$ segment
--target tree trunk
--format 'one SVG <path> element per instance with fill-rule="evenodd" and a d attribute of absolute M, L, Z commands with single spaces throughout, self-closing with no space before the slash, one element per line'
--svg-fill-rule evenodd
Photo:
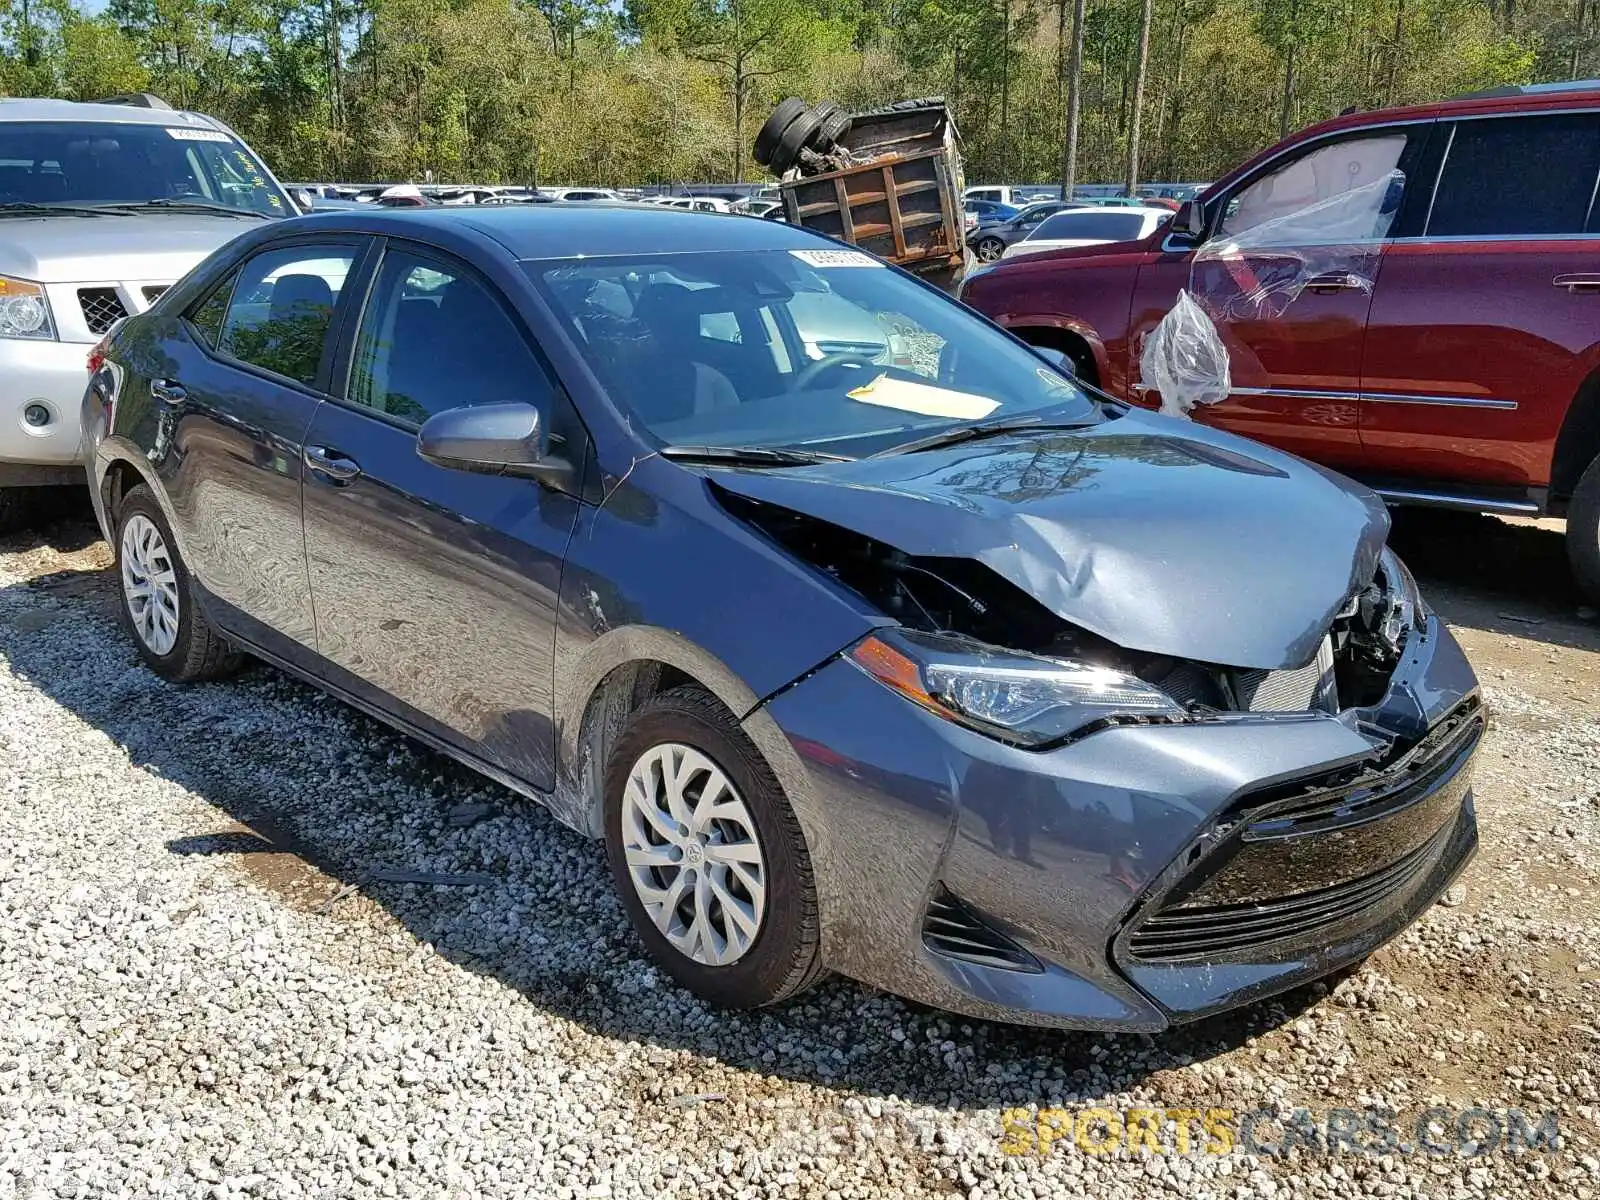
<path fill-rule="evenodd" d="M 1132 107 L 1129 129 L 1126 186 L 1127 194 L 1133 196 L 1138 183 L 1142 108 L 1148 62 L 1150 33 L 1153 16 L 1153 0 L 1144 0 L 1143 5 L 1133 88 Z"/>
<path fill-rule="evenodd" d="M 1580 78 L 1580 69 L 1585 31 L 1585 23 L 1588 0 L 1577 0 L 1576 9 L 1576 21 L 1575 36 L 1570 65 L 1569 78 L 1576 81 Z"/>
<path fill-rule="evenodd" d="M 744 76 L 741 59 L 736 58 L 734 69 L 733 103 L 734 107 L 733 138 L 733 168 L 734 182 L 743 183 L 744 146 L 743 141 L 743 124 L 745 97 L 747 81 Z"/>
<path fill-rule="evenodd" d="M 1162 149 L 1162 161 L 1165 178 L 1182 178 L 1184 174 L 1173 148 L 1179 144 L 1183 114 L 1184 80 L 1187 22 L 1186 6 L 1180 5 L 1170 109 L 1170 113 L 1165 127 Z"/>
<path fill-rule="evenodd" d="M 1065 141 L 1062 171 L 1062 200 L 1070 200 L 1075 186 L 1076 166 L 1082 98 L 1082 77 L 1086 0 L 1074 0 L 1072 24 L 1072 39 L 1068 65 L 1068 91 Z"/>
<path fill-rule="evenodd" d="M 1287 49 L 1285 64 L 1284 85 L 1281 105 L 1279 139 L 1284 139 L 1289 135 L 1294 119 L 1296 80 L 1296 44 L 1292 39 Z"/>
<path fill-rule="evenodd" d="M 996 158 L 1000 175 L 1005 179 L 1010 161 L 1008 137 L 1009 99 L 1009 66 L 1010 0 L 1001 0 L 1001 85 L 998 151 Z"/>
<path fill-rule="evenodd" d="M 1397 6 L 1385 101 L 1386 107 L 1396 103 L 1399 70 L 1403 51 L 1405 0 L 1397 0 Z M 1507 19 L 1509 28 L 1514 0 L 1507 0 Z"/>

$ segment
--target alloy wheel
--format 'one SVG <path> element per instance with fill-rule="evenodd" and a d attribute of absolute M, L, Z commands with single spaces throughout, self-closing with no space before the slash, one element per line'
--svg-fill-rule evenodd
<path fill-rule="evenodd" d="M 143 514 L 135 513 L 125 522 L 121 534 L 121 576 L 125 602 L 136 633 L 147 648 L 158 657 L 172 653 L 178 636 L 180 605 L 178 582 L 172 556 L 158 527 Z"/>
<path fill-rule="evenodd" d="M 988 262 L 998 261 L 1002 257 L 1004 250 L 1004 244 L 995 238 L 985 238 L 979 242 L 975 248 L 976 254 L 981 261 Z"/>
<path fill-rule="evenodd" d="M 754 817 L 728 777 L 714 761 L 691 746 L 673 742 L 656 745 L 641 755 L 630 770 L 623 797 L 621 831 L 629 877 L 648 917 L 672 946 L 691 961 L 709 966 L 727 966 L 745 956 L 761 931 L 766 902 L 767 872 Z"/>

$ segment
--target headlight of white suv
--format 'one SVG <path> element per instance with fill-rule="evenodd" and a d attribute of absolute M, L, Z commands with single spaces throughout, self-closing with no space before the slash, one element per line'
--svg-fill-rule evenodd
<path fill-rule="evenodd" d="M 1047 746 L 1098 723 L 1134 720 L 1187 721 L 1187 711 L 1158 688 L 1138 678 L 1094 664 L 1034 656 L 955 637 L 886 630 L 867 637 L 849 652 L 853 662 L 880 682 L 937 715 L 1006 742 L 1029 747 Z"/>
<path fill-rule="evenodd" d="M 56 340 L 56 333 L 48 300 L 44 288 L 38 283 L 0 274 L 0 337 L 40 340 Z"/>

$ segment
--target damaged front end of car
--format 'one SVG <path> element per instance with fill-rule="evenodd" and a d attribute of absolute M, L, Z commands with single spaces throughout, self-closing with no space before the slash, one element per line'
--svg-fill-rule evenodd
<path fill-rule="evenodd" d="M 1343 556 L 1310 606 L 1314 627 L 1238 602 L 1227 619 L 1271 627 L 1272 644 L 1224 626 L 1198 607 L 1189 632 L 1175 628 L 1173 596 L 1128 590 L 1124 613 L 1111 615 L 1109 586 L 1122 579 L 1183 581 L 1182 564 L 1148 531 L 1108 525 L 1102 502 L 1082 502 L 1077 517 L 1024 504 L 1008 534 L 982 555 L 913 552 L 961 542 L 962 521 L 996 511 L 970 493 L 920 545 L 870 509 L 941 491 L 921 472 L 915 481 L 876 479 L 835 511 L 807 491 L 712 486 L 724 509 L 893 620 L 768 706 L 798 748 L 827 747 L 808 762 L 823 790 L 846 791 L 868 845 L 870 813 L 905 830 L 904 850 L 880 892 L 884 864 L 852 863 L 852 838 L 824 849 L 822 869 L 852 881 L 835 891 L 845 908 L 882 914 L 907 890 L 922 897 L 920 911 L 902 914 L 899 941 L 872 931 L 895 922 L 849 921 L 838 969 L 867 981 L 977 1016 L 1069 1026 L 1156 1029 L 1286 989 L 1359 959 L 1416 918 L 1449 884 L 1476 846 L 1469 766 L 1485 724 L 1474 675 L 1447 630 L 1426 608 L 1406 567 L 1382 546 L 1382 520 L 1352 520 L 1324 552 Z M 998 570 L 1047 525 L 1052 546 L 1067 547 L 1051 579 L 1025 589 L 1031 567 Z M 1224 594 L 1215 571 L 1197 574 L 1195 601 Z M 1359 496 L 1315 478 L 1330 511 Z M 1303 579 L 1280 579 L 1265 603 L 1302 592 Z M 870 723 L 893 743 L 868 745 L 856 731 Z M 1175 653 L 1185 638 L 1222 653 Z M 908 703 L 883 709 L 863 687 Z M 1258 544 L 1242 558 L 1273 550 L 1260 522 Z M 1328 594 L 1328 580 L 1348 569 L 1342 594 Z"/>

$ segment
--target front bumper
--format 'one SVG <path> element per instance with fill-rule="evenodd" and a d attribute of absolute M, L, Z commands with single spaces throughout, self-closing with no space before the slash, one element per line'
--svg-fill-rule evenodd
<path fill-rule="evenodd" d="M 811 845 L 829 965 L 843 974 L 953 1011 L 1027 1024 L 1154 1031 L 1293 987 L 1364 957 L 1430 906 L 1469 859 L 1477 843 L 1469 771 L 1482 726 L 1474 674 L 1448 630 L 1431 616 L 1409 634 L 1405 656 L 1381 704 L 1340 714 L 1246 715 L 1187 725 L 1116 726 L 1048 753 L 1010 748 L 916 709 L 844 660 L 835 660 L 772 700 L 749 720 L 773 720 L 794 749 L 805 776 L 791 790 Z"/>
<path fill-rule="evenodd" d="M 89 347 L 83 344 L 8 338 L 0 338 L 0 484 L 43 482 L 76 482 L 83 476 L 79 465 L 81 402 L 88 379 L 86 360 Z M 28 425 L 23 414 L 30 404 L 42 405 L 50 415 L 49 422 L 41 426 Z M 60 473 L 61 479 L 45 478 Z"/>

